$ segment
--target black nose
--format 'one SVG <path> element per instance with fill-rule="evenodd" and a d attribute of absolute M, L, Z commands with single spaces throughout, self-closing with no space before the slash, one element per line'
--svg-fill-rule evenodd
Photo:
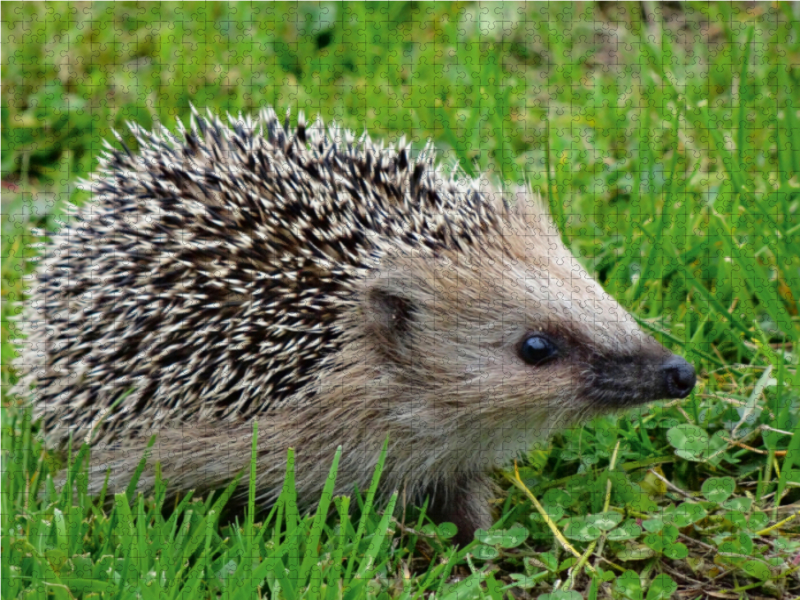
<path fill-rule="evenodd" d="M 695 371 L 692 365 L 679 356 L 673 356 L 665 362 L 661 369 L 664 379 L 665 387 L 669 398 L 682 398 L 687 397 L 695 385 L 696 381 Z"/>

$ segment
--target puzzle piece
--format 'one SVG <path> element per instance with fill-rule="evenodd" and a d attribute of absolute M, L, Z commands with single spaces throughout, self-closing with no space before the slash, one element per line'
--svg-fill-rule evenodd
<path fill-rule="evenodd" d="M 763 586 L 772 596 L 796 597 L 793 535 L 783 535 L 798 478 L 791 432 L 796 430 L 798 313 L 797 172 L 800 166 L 796 85 L 798 12 L 792 4 L 600 3 L 4 4 L 3 160 L 3 425 L 12 468 L 6 470 L 9 598 L 41 592 L 74 596 L 163 590 L 212 595 L 267 588 L 274 597 L 425 593 L 456 597 L 503 596 L 499 584 L 536 592 L 658 597 Z M 93 448 L 67 476 L 64 461 L 39 459 L 86 442 Z M 110 519 L 86 499 L 100 493 L 114 500 Z M 473 543 L 467 568 L 448 550 Z M 274 106 L 252 129 L 246 117 Z M 210 501 L 180 504 L 190 491 Z M 98 163 L 105 140 L 111 142 L 104 169 Z M 93 184 L 81 191 L 75 182 L 94 173 Z M 445 568 L 428 557 L 453 556 Z M 226 505 L 234 524 L 218 521 Z"/>

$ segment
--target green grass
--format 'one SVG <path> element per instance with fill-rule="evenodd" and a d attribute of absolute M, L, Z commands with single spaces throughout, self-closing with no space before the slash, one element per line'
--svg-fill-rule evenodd
<path fill-rule="evenodd" d="M 522 597 L 570 597 L 667 598 L 676 588 L 700 599 L 707 590 L 735 590 L 740 596 L 797 596 L 800 481 L 800 376 L 798 344 L 800 340 L 800 15 L 795 4 L 686 4 L 675 10 L 646 2 L 654 17 L 644 22 L 632 3 L 602 10 L 590 3 L 529 4 L 84 4 L 2 3 L 2 129 L 2 386 L 2 585 L 4 598 L 228 597 L 323 598 L 397 597 L 502 598 L 511 584 Z M 151 498 L 119 494 L 104 504 L 86 497 L 83 467 L 73 468 L 65 492 L 54 489 L 50 461 L 19 398 L 10 397 L 13 320 L 33 255 L 31 227 L 57 228 L 66 203 L 88 200 L 74 184 L 93 170 L 103 140 L 116 128 L 135 149 L 123 123 L 188 122 L 189 102 L 221 112 L 253 112 L 266 105 L 336 120 L 390 141 L 406 134 L 419 150 L 430 137 L 445 161 L 513 183 L 527 182 L 547 198 L 565 240 L 611 293 L 663 342 L 692 361 L 702 376 L 692 397 L 597 420 L 580 430 L 564 431 L 547 447 L 533 449 L 519 464 L 519 477 L 498 475 L 508 493 L 497 501 L 498 526 L 464 551 L 452 550 L 448 526 L 436 531 L 418 510 L 388 512 L 368 495 L 333 499 L 331 516 L 298 514 L 289 477 L 281 499 L 270 514 L 249 509 L 225 518 L 223 493 L 164 509 L 164 485 Z"/>

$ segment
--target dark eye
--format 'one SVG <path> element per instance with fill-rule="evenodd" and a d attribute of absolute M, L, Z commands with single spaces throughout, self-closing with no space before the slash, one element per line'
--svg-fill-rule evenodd
<path fill-rule="evenodd" d="M 537 365 L 546 361 L 554 357 L 557 353 L 557 348 L 550 340 L 543 336 L 539 335 L 532 335 L 524 340 L 521 346 L 520 351 L 521 358 L 527 363 L 531 365 Z"/>

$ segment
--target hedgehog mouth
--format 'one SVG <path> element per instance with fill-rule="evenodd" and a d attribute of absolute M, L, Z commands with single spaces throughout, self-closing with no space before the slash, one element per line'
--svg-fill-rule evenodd
<path fill-rule="evenodd" d="M 623 409 L 636 407 L 645 404 L 664 399 L 652 394 L 645 394 L 638 390 L 630 389 L 593 389 L 587 395 L 593 405 L 600 411 L 612 409 Z"/>

